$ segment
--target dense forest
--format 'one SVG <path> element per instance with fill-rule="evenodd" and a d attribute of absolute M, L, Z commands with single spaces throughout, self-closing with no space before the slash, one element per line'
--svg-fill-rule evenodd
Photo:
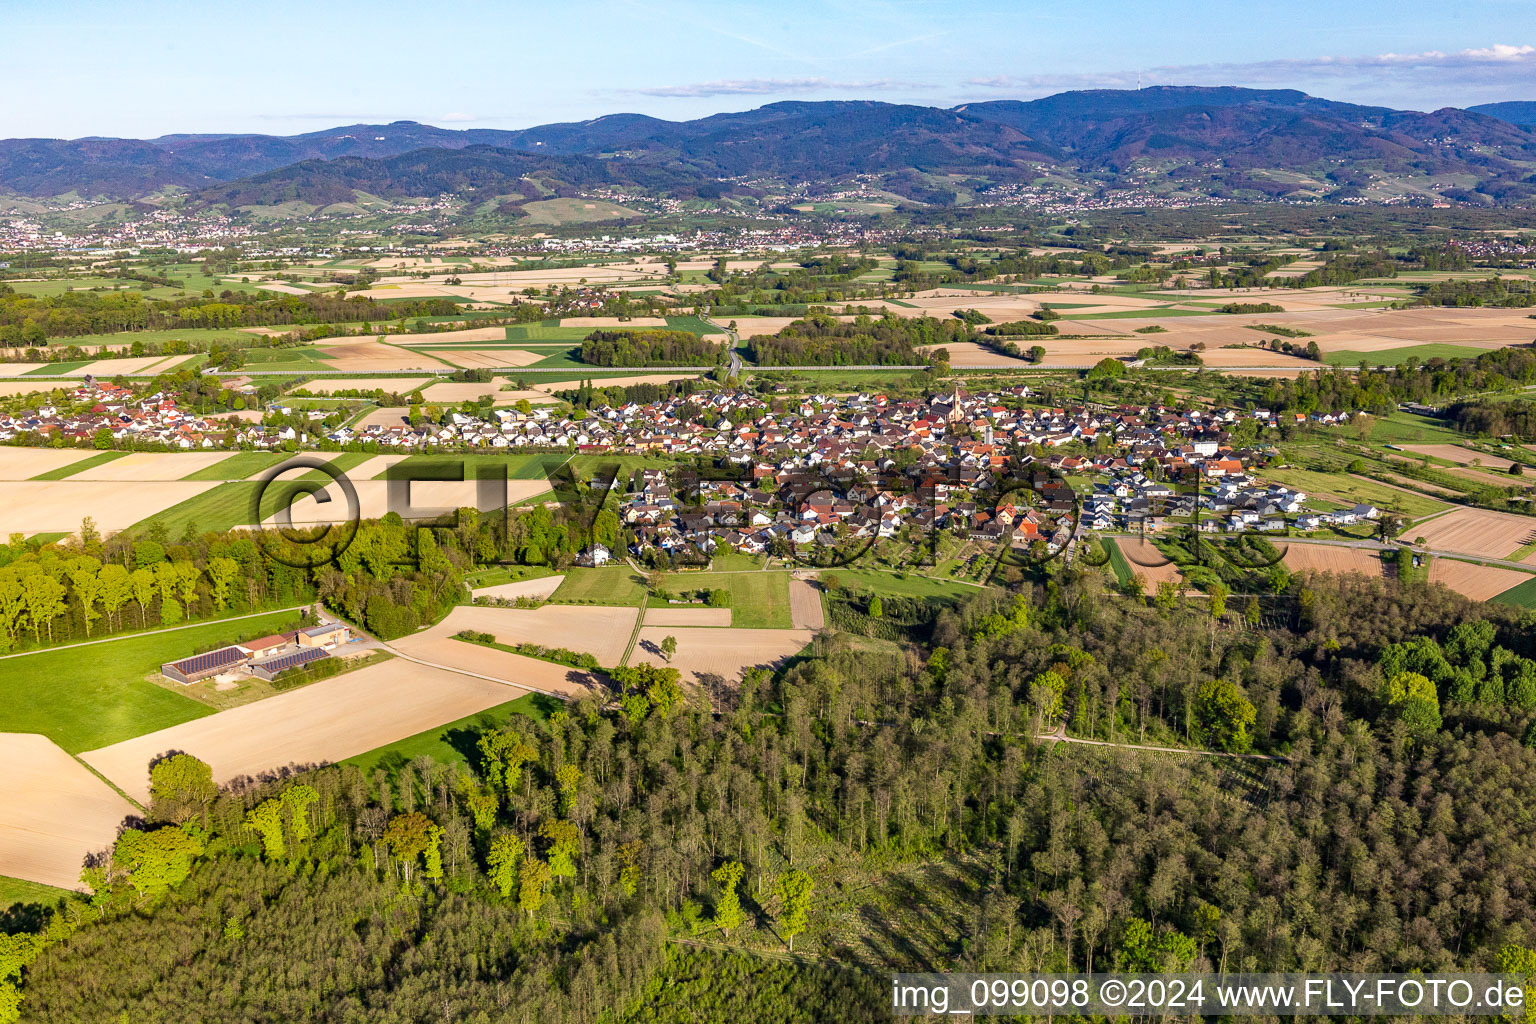
<path fill-rule="evenodd" d="M 665 330 L 597 330 L 588 335 L 579 348 L 581 361 L 589 365 L 616 367 L 673 366 L 710 366 L 725 362 L 727 355 L 727 345 L 707 340 L 689 331 Z"/>
<path fill-rule="evenodd" d="M 1528 441 L 1536 440 L 1536 403 L 1528 400 L 1514 400 L 1506 402 L 1476 401 L 1456 403 L 1445 413 L 1459 429 L 1475 434 L 1502 438 L 1507 437 Z"/>
<path fill-rule="evenodd" d="M 876 653 L 833 640 L 780 673 L 757 672 L 711 701 L 680 689 L 670 668 L 615 671 L 615 701 L 590 696 L 544 718 L 518 715 L 466 737 L 461 763 L 417 758 L 366 774 L 351 766 L 296 771 L 216 791 L 201 764 L 183 754 L 154 766 L 150 814 L 86 870 L 90 904 L 12 914 L 6 928 L 25 1019 L 180 1021 L 188 1017 L 338 1021 L 684 1021 L 747 1013 L 755 1019 L 881 1019 L 882 969 L 1177 969 L 1429 971 L 1529 964 L 1536 911 L 1536 850 L 1523 809 L 1536 800 L 1531 613 L 1473 604 L 1436 585 L 1300 576 L 1253 610 L 1111 598 L 1099 571 L 1065 565 L 1012 595 L 992 591 L 940 612 L 923 644 Z M 1264 752 L 1270 760 L 1185 758 L 1040 742 L 1035 735 L 1063 720 L 1075 735 Z M 791 947 L 811 958 L 796 964 L 759 958 Z M 932 883 L 958 865 L 969 882 Z M 733 979 L 732 992 L 710 992 L 710 978 Z"/>
<path fill-rule="evenodd" d="M 970 325 L 959 319 L 903 318 L 888 313 L 877 319 L 863 313 L 850 322 L 842 322 L 829 315 L 816 314 L 792 322 L 775 335 L 751 338 L 750 344 L 753 359 L 761 366 L 826 365 L 917 365 L 930 361 L 930 354 L 918 351 L 917 346 L 938 345 L 967 340 L 971 337 Z"/>
<path fill-rule="evenodd" d="M 48 339 L 130 331 L 187 328 L 230 328 L 271 325 L 307 325 L 452 315 L 461 311 L 458 305 L 446 299 L 421 299 L 381 304 L 362 296 L 341 298 L 332 293 L 276 296 L 226 290 L 216 297 L 207 291 L 200 297 L 158 300 L 147 298 L 138 291 L 71 291 L 52 297 L 35 297 L 0 283 L 0 347 L 18 347 L 47 344 Z"/>
<path fill-rule="evenodd" d="M 1381 416 L 1391 412 L 1401 403 L 1446 404 L 1469 393 L 1505 390 L 1536 382 L 1536 350 L 1525 347 L 1486 351 L 1470 359 L 1407 359 L 1397 366 L 1380 371 L 1363 366 L 1355 372 L 1339 367 L 1268 384 L 1262 398 L 1268 408 L 1307 413 L 1315 411 L 1367 411 Z"/>

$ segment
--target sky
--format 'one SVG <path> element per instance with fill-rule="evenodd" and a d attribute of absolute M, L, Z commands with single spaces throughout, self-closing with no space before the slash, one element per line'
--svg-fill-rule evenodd
<path fill-rule="evenodd" d="M 1268 4 L 1213 0 L 774 0 L 619 0 L 539 2 L 356 0 L 178 0 L 0 0 L 0 25 L 7 43 L 0 67 L 0 137 L 151 137 L 175 132 L 297 134 L 345 124 L 413 120 L 449 127 L 519 128 L 627 111 L 680 120 L 786 100 L 853 98 L 947 106 L 978 100 L 1033 98 L 1071 89 L 1167 84 L 1295 88 L 1332 99 L 1424 110 L 1502 100 L 1536 100 L 1536 0 L 1296 0 Z"/>

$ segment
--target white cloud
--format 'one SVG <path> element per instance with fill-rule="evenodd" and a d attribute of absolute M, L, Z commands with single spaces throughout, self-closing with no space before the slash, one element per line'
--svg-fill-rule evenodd
<path fill-rule="evenodd" d="M 1383 95 L 1394 92 L 1455 94 L 1462 98 L 1496 93 L 1498 98 L 1523 98 L 1536 91 L 1536 46 L 1501 43 L 1449 53 L 1433 50 L 1416 53 L 1385 53 L 1381 54 L 1157 66 L 1136 70 L 1059 74 L 998 75 L 968 79 L 964 84 L 976 88 L 1035 95 L 1059 90 L 1093 88 L 1130 88 L 1140 84 L 1303 86 L 1323 82 L 1352 85 L 1359 91 Z"/>

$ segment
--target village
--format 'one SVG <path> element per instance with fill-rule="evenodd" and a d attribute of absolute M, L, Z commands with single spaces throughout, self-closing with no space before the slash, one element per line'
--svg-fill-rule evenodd
<path fill-rule="evenodd" d="M 373 453 L 480 453 L 650 456 L 722 468 L 724 479 L 700 479 L 696 473 L 648 469 L 614 485 L 624 493 L 619 510 L 637 556 L 708 554 L 720 545 L 749 554 L 895 537 L 906 528 L 949 530 L 979 541 L 1048 544 L 1054 551 L 1084 530 L 1146 532 L 1195 521 L 1204 532 L 1308 532 L 1378 519 L 1381 510 L 1369 505 L 1324 510 L 1309 505 L 1306 493 L 1260 478 L 1279 453 L 1272 445 L 1233 443 L 1234 428 L 1244 421 L 1275 428 L 1282 418 L 1266 409 L 1178 409 L 1162 406 L 1053 408 L 1032 406 L 1026 384 L 975 393 L 958 387 L 920 399 L 893 400 L 879 393 L 785 397 L 742 389 L 700 390 L 655 402 L 581 408 L 527 405 L 475 412 L 443 410 L 435 422 L 417 413 L 396 423 L 325 427 L 322 412 L 310 410 L 310 432 L 293 427 L 290 407 L 278 400 L 267 407 L 284 421 L 278 425 L 193 416 L 161 392 L 136 397 L 129 387 L 87 379 L 71 392 L 75 403 L 91 402 L 89 413 L 61 414 L 50 405 L 0 417 L 0 442 L 40 437 L 45 443 L 196 450 L 346 450 Z M 1349 422 L 1345 414 L 1289 415 L 1296 424 L 1328 428 Z"/>

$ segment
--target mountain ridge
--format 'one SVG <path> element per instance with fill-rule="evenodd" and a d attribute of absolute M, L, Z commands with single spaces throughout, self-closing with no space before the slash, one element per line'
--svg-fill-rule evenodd
<path fill-rule="evenodd" d="M 352 188 L 384 195 L 434 194 L 479 180 L 498 188 L 534 172 L 568 185 L 604 183 L 695 194 L 765 178 L 794 184 L 869 175 L 905 180 L 951 176 L 996 182 L 1029 181 L 1048 169 L 1083 177 L 1096 187 L 1117 187 L 1125 177 L 1250 182 L 1276 170 L 1358 187 L 1378 176 L 1469 176 L 1487 201 L 1522 201 L 1536 194 L 1536 132 L 1511 120 L 1532 104 L 1493 104 L 1471 110 L 1408 111 L 1338 102 L 1295 91 L 1215 87 L 1156 87 L 1140 90 L 1083 90 L 1026 101 L 994 100 L 939 107 L 865 100 L 785 101 L 680 122 L 630 112 L 516 130 L 443 128 L 410 121 L 347 125 L 291 136 L 231 133 L 166 135 L 153 139 L 0 139 L 0 187 L 24 195 L 84 194 L 127 199 L 172 186 L 191 190 L 200 202 L 267 201 L 275 196 L 334 201 Z M 1269 184 L 1265 188 L 1283 195 L 1288 186 Z"/>

